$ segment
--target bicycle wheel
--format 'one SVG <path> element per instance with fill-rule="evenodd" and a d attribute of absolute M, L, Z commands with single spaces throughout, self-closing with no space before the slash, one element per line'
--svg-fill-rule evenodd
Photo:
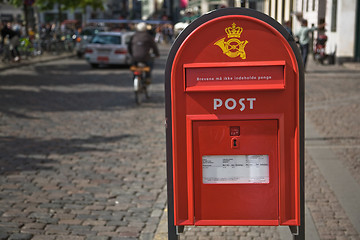
<path fill-rule="evenodd" d="M 134 76 L 134 81 L 133 79 L 134 85 L 135 100 L 136 104 L 140 105 L 142 101 L 142 93 L 143 95 L 142 90 L 143 90 L 141 84 L 141 80 L 139 76 Z"/>
<path fill-rule="evenodd" d="M 135 93 L 135 101 L 137 105 L 140 105 L 142 102 L 142 93 L 138 91 L 133 92 Z"/>
<path fill-rule="evenodd" d="M 149 85 L 147 84 L 145 84 L 144 87 L 143 87 L 146 99 L 149 99 L 150 98 L 149 89 Z"/>

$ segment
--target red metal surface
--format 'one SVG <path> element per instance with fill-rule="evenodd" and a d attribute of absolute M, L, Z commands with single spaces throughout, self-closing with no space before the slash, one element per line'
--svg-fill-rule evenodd
<path fill-rule="evenodd" d="M 195 226 L 198 221 L 210 220 L 217 225 L 223 225 L 224 220 L 235 223 L 238 221 L 251 220 L 253 224 L 264 222 L 272 220 L 273 224 L 278 225 L 278 178 L 277 145 L 277 120 L 254 120 L 252 121 L 194 121 L 192 125 L 193 129 L 194 163 L 194 174 Z M 241 184 L 203 184 L 202 165 L 201 157 L 208 155 L 269 155 L 269 160 L 270 184 L 257 183 Z M 241 127 L 241 133 L 238 138 L 239 142 L 239 148 L 231 148 L 231 142 L 232 138 L 227 134 L 230 126 L 235 124 Z"/>
<path fill-rule="evenodd" d="M 174 59 L 171 78 L 173 158 L 175 225 L 299 225 L 299 135 L 299 88 L 298 70 L 296 59 L 289 45 L 282 35 L 266 23 L 251 17 L 234 15 L 216 18 L 203 24 L 190 34 L 180 47 Z M 225 155 L 254 155 L 259 154 L 269 155 L 270 182 L 266 184 L 215 184 L 207 185 L 202 183 L 202 170 L 201 159 L 204 154 Z M 239 148 L 231 148 L 230 126 L 240 126 Z M 234 79 L 215 81 L 220 77 L 240 76 L 238 74 L 260 76 L 272 76 L 272 79 Z M 222 138 L 212 132 L 213 127 L 224 133 Z M 197 81 L 197 78 L 213 78 L 216 80 Z"/>

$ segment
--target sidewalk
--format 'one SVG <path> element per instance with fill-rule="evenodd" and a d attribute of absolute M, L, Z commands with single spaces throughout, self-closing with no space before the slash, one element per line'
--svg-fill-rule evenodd
<path fill-rule="evenodd" d="M 343 63 L 343 66 L 348 69 L 352 70 L 356 70 L 360 71 L 360 62 L 347 62 Z"/>
<path fill-rule="evenodd" d="M 66 53 L 56 54 L 45 53 L 41 55 L 26 59 L 21 59 L 21 61 L 19 62 L 13 62 L 5 63 L 1 61 L 0 62 L 0 71 L 15 68 L 22 66 L 30 65 L 32 64 L 44 62 L 56 60 L 70 57 L 75 56 L 75 53 L 67 52 Z"/>
<path fill-rule="evenodd" d="M 312 240 L 327 239 L 360 239 L 360 214 L 357 207 L 360 201 L 359 168 L 357 168 L 359 160 L 359 140 L 360 124 L 357 118 L 359 109 L 359 100 L 356 104 L 356 99 L 360 99 L 359 87 L 360 75 L 360 63 L 345 63 L 341 65 L 318 65 L 310 58 L 305 80 L 306 84 L 305 145 L 305 172 L 306 198 L 305 205 L 306 239 Z M 188 226 L 180 236 L 181 239 L 244 239 L 253 240 L 257 239 L 286 240 L 293 239 L 287 226 L 273 227 L 198 227 Z M 167 240 L 167 209 L 165 209 L 155 235 L 154 240 Z M 348 109 L 348 105 L 352 105 L 353 111 Z M 349 123 L 342 119 L 347 118 Z"/>

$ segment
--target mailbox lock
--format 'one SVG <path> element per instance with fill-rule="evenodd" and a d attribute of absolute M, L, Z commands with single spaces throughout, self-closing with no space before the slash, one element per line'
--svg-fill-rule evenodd
<path fill-rule="evenodd" d="M 236 149 L 239 148 L 240 143 L 239 145 L 239 139 L 236 137 L 235 137 L 231 139 L 231 147 L 232 149 Z"/>

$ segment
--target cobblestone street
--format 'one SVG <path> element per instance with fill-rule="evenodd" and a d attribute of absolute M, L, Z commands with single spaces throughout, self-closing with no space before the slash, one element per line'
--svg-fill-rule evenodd
<path fill-rule="evenodd" d="M 343 66 L 333 65 L 316 65 L 311 59 L 305 77 L 305 109 L 306 125 L 312 125 L 311 129 L 306 126 L 305 141 L 305 164 L 306 232 L 306 239 L 313 240 L 318 239 L 331 240 L 344 239 L 360 240 L 359 225 L 360 213 L 357 205 L 348 203 L 358 203 L 359 193 L 354 196 L 350 192 L 360 193 L 360 119 L 360 69 L 350 70 Z M 246 239 L 262 239 L 281 240 L 292 239 L 288 229 L 280 227 L 190 227 L 185 230 L 184 239 Z M 329 163 L 330 158 L 320 162 L 314 161 L 313 151 L 320 148 L 332 156 L 344 172 L 333 169 L 324 176 L 322 170 L 323 166 Z M 324 157 L 324 152 L 315 156 L 319 159 Z M 332 175 L 333 179 L 327 179 L 328 175 Z M 342 187 L 343 191 L 334 191 Z M 337 182 L 332 185 L 328 183 Z"/>
<path fill-rule="evenodd" d="M 165 155 L 163 68 L 166 57 L 166 49 L 156 66 L 150 101 L 139 107 L 135 105 L 132 89 L 132 81 L 130 73 L 126 68 L 118 69 L 90 69 L 84 60 L 68 59 L 17 68 L 1 72 L 0 89 L 1 93 L 0 122 L 0 239 L 110 239 L 152 239 L 166 202 Z"/>
<path fill-rule="evenodd" d="M 314 125 L 312 131 L 306 131 L 306 167 L 305 172 L 306 176 L 306 203 L 321 239 L 360 239 L 359 230 L 360 213 L 358 207 L 351 206 L 350 202 L 360 201 L 352 192 L 360 193 L 360 122 L 359 118 L 360 114 L 360 69 L 352 70 L 337 65 L 333 66 L 320 66 L 312 63 L 306 76 L 306 116 L 308 125 Z M 330 171 L 324 168 L 332 165 L 332 159 L 339 168 Z M 323 153 L 319 157 L 315 151 L 320 149 L 332 155 L 330 157 Z M 319 161 L 320 157 L 327 157 L 323 162 Z M 314 131 L 318 132 L 318 136 L 314 136 Z"/>
<path fill-rule="evenodd" d="M 164 110 L 164 68 L 169 46 L 161 48 L 162 55 L 156 62 L 150 100 L 139 107 L 135 104 L 130 73 L 127 68 L 108 68 L 92 69 L 82 60 L 71 58 L 49 61 L 0 71 L 0 239 L 69 240 L 166 239 L 166 184 Z M 360 214 L 358 205 L 360 195 L 360 71 L 336 65 L 317 65 L 310 61 L 306 75 L 306 135 L 305 139 L 306 209 L 306 228 L 307 240 L 360 240 Z M 287 240 L 292 238 L 287 227 L 186 227 L 181 239 L 194 239 Z"/>

